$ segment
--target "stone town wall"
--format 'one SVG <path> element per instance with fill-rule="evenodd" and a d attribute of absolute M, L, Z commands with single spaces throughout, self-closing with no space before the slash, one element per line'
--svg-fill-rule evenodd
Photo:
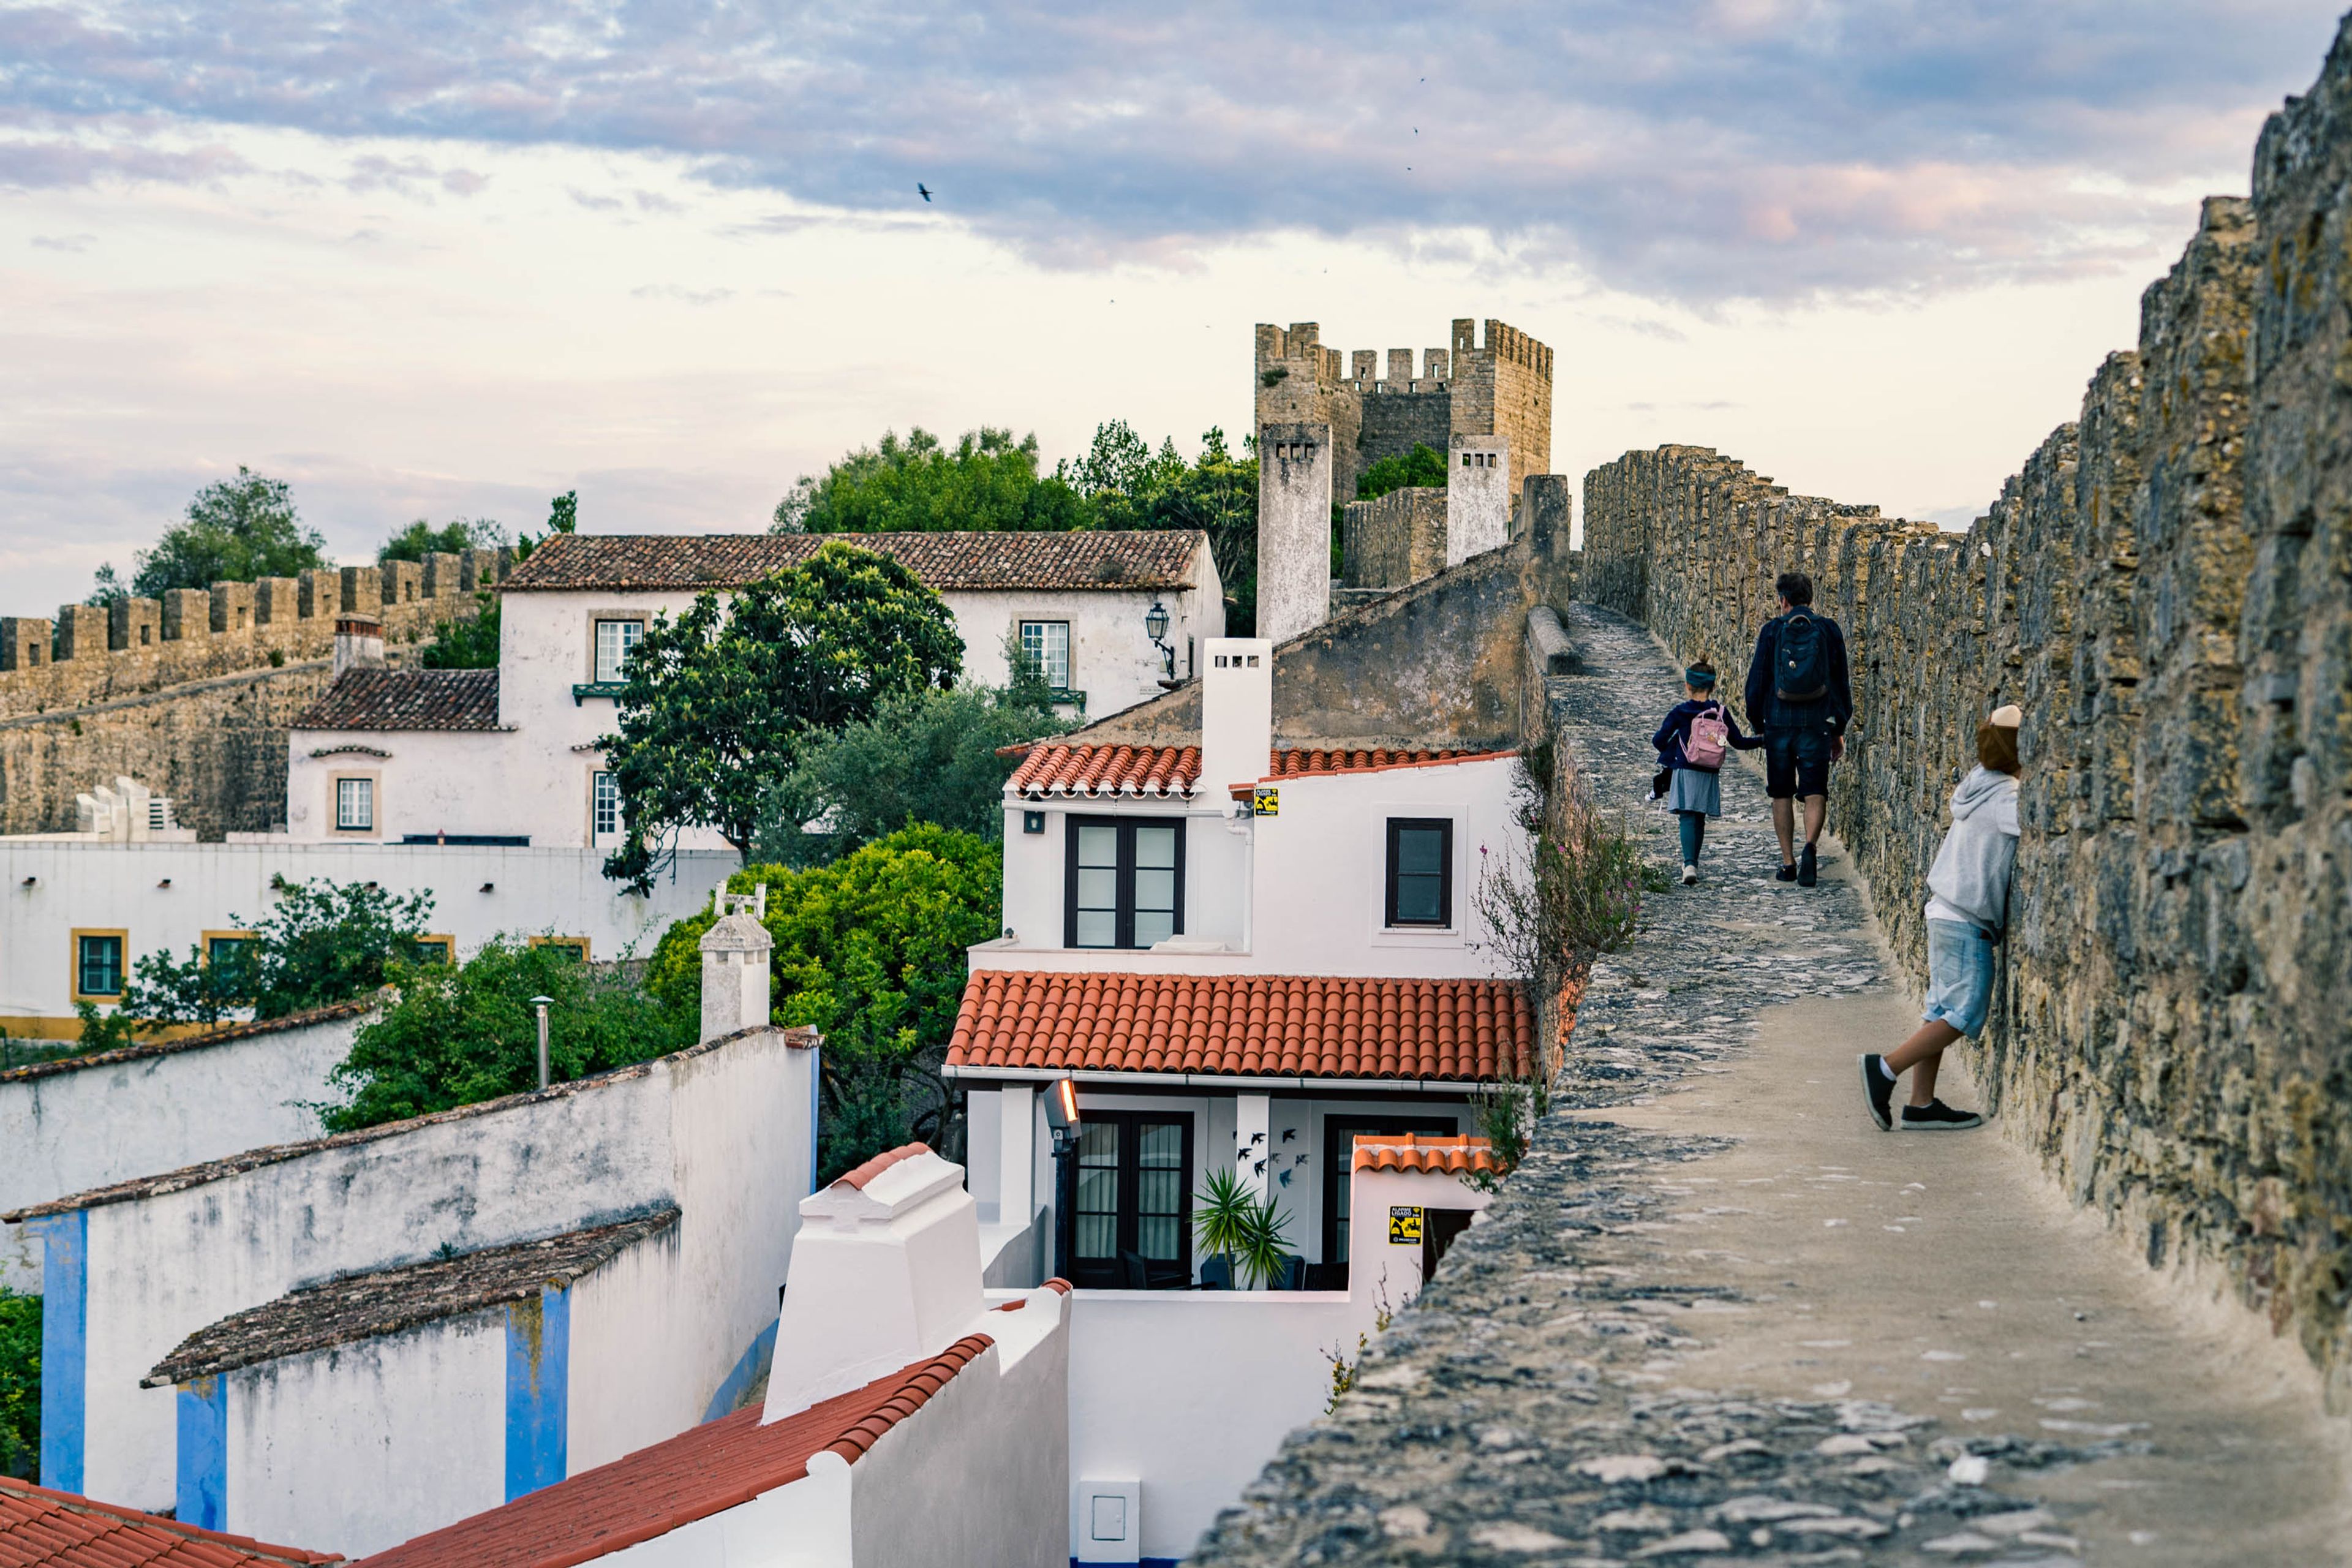
<path fill-rule="evenodd" d="M 1407 487 L 1369 500 L 1349 502 L 1344 513 L 1342 582 L 1350 588 L 1396 588 L 1433 574 L 1445 566 L 1447 527 L 1447 490 L 1439 487 Z"/>
<path fill-rule="evenodd" d="M 110 608 L 65 605 L 57 618 L 0 617 L 0 833 L 65 832 L 75 826 L 75 795 L 125 773 L 173 799 L 176 820 L 211 840 L 232 831 L 263 831 L 283 820 L 289 723 L 330 681 L 334 618 L 341 613 L 365 611 L 383 619 L 389 663 L 413 658 L 438 620 L 468 618 L 476 612 L 475 593 L 501 580 L 510 562 L 505 552 L 485 550 L 384 565 L 334 568 L 118 603 Z"/>
<path fill-rule="evenodd" d="M 2091 380 L 2079 422 L 2054 431 L 1965 535 L 1790 493 L 1710 449 L 1674 447 L 1628 454 L 1586 478 L 1585 596 L 1643 618 L 1679 658 L 1711 656 L 1737 691 L 1778 570 L 1807 570 L 1852 646 L 1858 729 L 1832 795 L 1832 824 L 1872 887 L 1882 922 L 1916 979 L 1924 975 L 1924 880 L 1979 716 L 2002 700 L 2024 705 L 2023 835 L 2011 928 L 1979 1072 L 2011 1132 L 2029 1139 L 2073 1191 L 2142 1239 L 2150 1265 L 2220 1263 L 2244 1302 L 2299 1334 L 2342 1408 L 2352 1377 L 2346 1301 L 2352 1273 L 2352 31 L 2346 32 L 2313 92 L 2272 119 L 2258 145 L 2252 200 L 2213 198 L 2179 265 L 2144 293 L 2138 350 L 2112 355 Z"/>

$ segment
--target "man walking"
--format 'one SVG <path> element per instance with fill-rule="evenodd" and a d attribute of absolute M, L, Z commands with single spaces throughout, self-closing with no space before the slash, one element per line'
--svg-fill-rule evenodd
<path fill-rule="evenodd" d="M 1751 725 L 1765 734 L 1768 791 L 1782 859 L 1777 879 L 1812 888 L 1817 882 L 1817 844 L 1825 815 L 1827 784 L 1831 763 L 1843 756 L 1844 733 L 1853 713 L 1845 643 L 1837 623 L 1811 609 L 1813 585 L 1808 574 L 1791 572 L 1778 577 L 1779 614 L 1761 627 L 1748 674 L 1745 696 Z M 1801 798 L 1805 811 L 1804 837 L 1801 853 L 1794 842 L 1795 803 Z"/>

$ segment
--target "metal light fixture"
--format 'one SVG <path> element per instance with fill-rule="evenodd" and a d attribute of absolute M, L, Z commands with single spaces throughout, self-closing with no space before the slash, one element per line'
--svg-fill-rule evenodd
<path fill-rule="evenodd" d="M 1074 1079 L 1065 1077 L 1049 1083 L 1045 1094 L 1045 1112 L 1052 1139 L 1055 1174 L 1055 1274 L 1065 1279 L 1070 1279 L 1075 1226 L 1075 1156 L 1082 1121 Z"/>
<path fill-rule="evenodd" d="M 539 1088 L 543 1090 L 549 1087 L 551 1077 L 549 1044 L 549 1010 L 553 999 L 542 994 L 530 999 L 537 1014 L 537 1072 Z"/>
<path fill-rule="evenodd" d="M 1163 641 L 1170 626 L 1170 616 L 1162 603 L 1156 601 L 1145 616 L 1145 628 L 1150 639 L 1161 651 L 1166 679 L 1173 680 L 1175 664 L 1172 646 Z"/>

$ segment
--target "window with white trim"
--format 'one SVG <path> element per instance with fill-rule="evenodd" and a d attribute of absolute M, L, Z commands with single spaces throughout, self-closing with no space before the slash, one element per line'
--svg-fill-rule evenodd
<path fill-rule="evenodd" d="M 374 796 L 374 780 L 368 778 L 341 778 L 336 781 L 336 828 L 340 831 L 372 831 L 375 828 Z"/>
<path fill-rule="evenodd" d="M 615 775 L 607 770 L 592 773 L 592 832 L 599 836 L 613 835 L 621 832 L 621 800 Z"/>
<path fill-rule="evenodd" d="M 1023 621 L 1020 626 L 1020 637 L 1024 655 L 1039 670 L 1046 685 L 1060 689 L 1067 689 L 1071 684 L 1069 623 L 1063 621 Z"/>
<path fill-rule="evenodd" d="M 601 619 L 595 622 L 593 680 L 599 684 L 617 683 L 625 679 L 624 669 L 629 654 L 642 639 L 646 624 L 638 619 Z"/>

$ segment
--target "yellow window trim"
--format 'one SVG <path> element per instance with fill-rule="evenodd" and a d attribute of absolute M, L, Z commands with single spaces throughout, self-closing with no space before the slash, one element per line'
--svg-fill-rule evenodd
<path fill-rule="evenodd" d="M 127 989 L 131 977 L 131 961 L 128 929 L 110 928 L 73 928 L 69 933 L 69 985 L 72 1001 L 113 1005 L 121 1002 L 122 994 L 90 994 L 81 991 L 81 941 L 87 937 L 115 937 L 121 941 L 121 971 L 123 986 Z"/>

